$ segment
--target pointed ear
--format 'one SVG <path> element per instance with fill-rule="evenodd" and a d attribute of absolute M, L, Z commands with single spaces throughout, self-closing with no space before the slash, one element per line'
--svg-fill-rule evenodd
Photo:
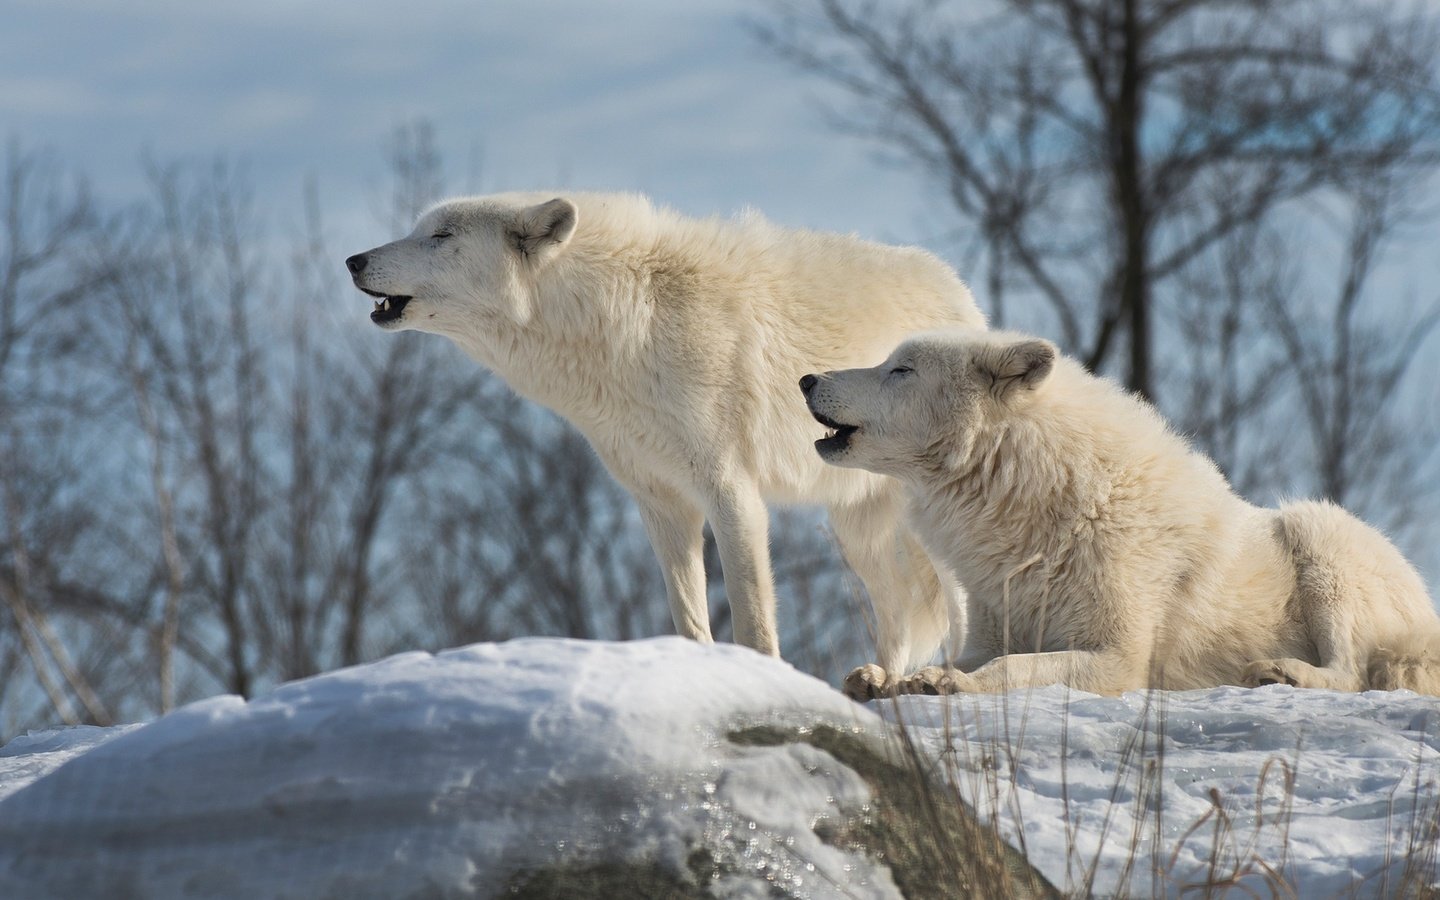
<path fill-rule="evenodd" d="M 976 360 L 982 376 L 988 376 L 990 393 L 998 399 L 1005 399 L 1020 391 L 1033 390 L 1045 381 L 1052 370 L 1058 354 L 1057 348 L 1048 341 L 1040 339 L 1026 339 L 1004 344 L 984 347 Z"/>
<path fill-rule="evenodd" d="M 574 232 L 578 218 L 578 210 L 572 202 L 563 198 L 556 198 L 544 203 L 520 210 L 510 231 L 512 245 L 525 257 L 542 258 L 558 251 Z"/>

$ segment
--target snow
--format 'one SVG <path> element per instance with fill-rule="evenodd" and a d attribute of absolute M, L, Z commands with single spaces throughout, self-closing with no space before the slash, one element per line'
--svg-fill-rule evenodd
<path fill-rule="evenodd" d="M 855 775 L 815 768 L 817 751 L 805 744 L 759 749 L 726 741 L 729 729 L 754 724 L 883 729 L 877 716 L 779 661 L 733 646 L 706 647 L 672 638 L 619 644 L 534 639 L 435 654 L 411 653 L 285 685 L 248 703 L 234 695 L 211 698 L 101 742 L 94 731 L 56 732 L 11 743 L 0 811 L 0 897 L 112 896 L 118 883 L 137 896 L 370 897 L 486 895 L 503 887 L 511 874 L 558 860 L 651 858 L 680 871 L 695 845 L 802 891 L 817 878 L 852 882 L 859 896 L 896 896 L 887 869 L 822 844 L 811 828 L 821 817 L 856 814 L 869 800 L 868 787 Z M 87 746 L 42 778 L 40 754 L 57 762 L 70 734 Z"/>
<path fill-rule="evenodd" d="M 1054 885 L 1073 893 L 1194 896 L 1186 887 L 1226 882 L 1235 896 L 1393 896 L 1411 864 L 1429 885 L 1437 878 L 1433 855 L 1440 769 L 1440 700 L 1407 692 L 1350 694 L 1272 686 L 1252 690 L 1236 687 L 1184 692 L 1137 692 L 1111 699 L 1056 686 L 1004 695 L 908 697 L 880 707 L 891 722 L 904 723 L 926 756 L 946 761 L 962 794 L 987 816 L 998 810 L 1006 840 L 1023 847 Z"/>
<path fill-rule="evenodd" d="M 1238 897 L 1290 892 L 1308 897 L 1393 895 L 1409 861 L 1431 884 L 1440 745 L 1440 701 L 1407 693 L 1349 695 L 1278 687 L 1094 697 L 1058 686 L 997 696 L 914 697 L 862 707 L 782 662 L 739 648 L 664 638 L 623 644 L 539 639 L 403 655 L 285 685 L 259 698 L 218 697 L 192 704 L 146 725 L 46 731 L 14 739 L 0 751 L 0 896 L 161 896 L 284 897 L 493 896 L 526 872 L 558 863 L 652 861 L 680 873 L 697 846 L 708 850 L 727 872 L 708 886 L 714 896 L 899 897 L 889 871 L 874 859 L 821 841 L 816 825 L 864 815 L 872 799 L 865 779 L 806 742 L 759 747 L 730 740 L 733 729 L 760 724 L 803 730 L 825 725 L 876 738 L 901 727 L 959 790 L 1066 893 L 1180 894 L 1188 883 L 1227 883 Z"/>

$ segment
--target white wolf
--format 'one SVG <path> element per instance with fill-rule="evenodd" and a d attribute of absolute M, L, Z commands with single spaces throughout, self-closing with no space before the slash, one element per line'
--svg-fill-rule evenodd
<path fill-rule="evenodd" d="M 946 635 L 950 607 L 961 602 L 958 586 L 942 581 L 902 521 L 900 485 L 884 477 L 825 466 L 809 447 L 818 430 L 793 388 L 796 378 L 814 369 L 875 363 L 908 332 L 949 325 L 984 326 L 968 289 L 944 263 L 919 249 L 888 247 L 851 237 L 778 228 L 753 215 L 736 221 L 688 219 L 632 195 L 582 193 L 549 200 L 550 194 L 506 194 L 446 201 L 425 213 L 409 236 L 347 259 L 355 286 L 378 299 L 370 318 L 388 330 L 415 329 L 447 336 L 521 394 L 560 413 L 584 434 L 610 471 L 634 496 L 662 568 L 673 619 L 680 635 L 710 641 L 702 552 L 702 525 L 708 519 L 719 547 L 738 643 L 778 655 L 765 501 L 825 504 L 847 559 L 865 583 L 876 611 L 879 662 L 897 676 L 930 659 Z M 847 679 L 847 691 L 861 697 L 892 686 L 866 683 L 864 670 Z"/>
<path fill-rule="evenodd" d="M 1331 503 L 1297 502 L 1275 510 L 1258 508 L 1237 497 L 1214 465 L 1172 432 L 1151 407 L 1058 354 L 1049 342 L 1012 334 L 961 329 L 913 336 L 877 367 L 806 376 L 801 385 L 814 416 L 836 431 L 816 444 L 820 455 L 832 464 L 888 474 L 905 482 L 913 502 L 912 523 L 936 559 L 952 568 L 968 590 L 970 632 L 959 669 L 926 668 L 899 686 L 909 692 L 989 691 L 1062 682 L 1090 692 L 1113 693 L 1149 686 L 1183 689 L 1232 684 L 1282 683 L 1347 691 L 1402 688 L 1440 694 L 1440 623 L 1418 573 L 1381 534 Z"/>

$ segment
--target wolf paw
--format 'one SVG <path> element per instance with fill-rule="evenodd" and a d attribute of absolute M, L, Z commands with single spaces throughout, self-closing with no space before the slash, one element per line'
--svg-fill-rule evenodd
<path fill-rule="evenodd" d="M 920 669 L 899 684 L 899 693 L 906 694 L 944 695 L 964 691 L 966 675 L 958 670 L 934 666 L 930 666 Z"/>
<path fill-rule="evenodd" d="M 844 694 L 851 699 L 860 702 L 867 702 L 874 699 L 895 695 L 894 684 L 889 678 L 885 669 L 875 664 L 867 664 L 853 670 L 845 677 L 842 688 Z"/>
<path fill-rule="evenodd" d="M 1252 688 L 1273 684 L 1284 684 L 1294 687 L 1303 687 L 1300 676 L 1289 664 L 1290 660 L 1279 659 L 1275 660 L 1260 660 L 1248 664 L 1243 671 L 1242 678 L 1244 685 Z"/>

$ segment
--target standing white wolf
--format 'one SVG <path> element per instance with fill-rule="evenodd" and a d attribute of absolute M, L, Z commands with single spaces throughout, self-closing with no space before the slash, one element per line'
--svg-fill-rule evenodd
<path fill-rule="evenodd" d="M 905 482 L 914 501 L 913 524 L 937 560 L 954 569 L 969 591 L 969 633 L 959 670 L 930 667 L 900 685 L 909 692 L 989 691 L 1062 682 L 1090 692 L 1113 693 L 1149 686 L 1184 689 L 1233 684 L 1281 683 L 1346 691 L 1404 688 L 1440 695 L 1440 622 L 1418 574 L 1381 534 L 1331 503 L 1297 502 L 1276 510 L 1257 508 L 1235 495 L 1214 464 L 1173 433 L 1151 407 L 1058 354 L 1049 342 L 1011 334 L 963 330 L 917 336 L 900 345 L 880 367 L 806 376 L 800 383 L 813 414 L 835 432 L 817 443 L 818 454 L 835 465 L 889 474 Z"/>
<path fill-rule="evenodd" d="M 825 466 L 809 447 L 818 430 L 792 386 L 800 375 L 817 369 L 874 364 L 908 332 L 950 325 L 984 326 L 968 289 L 945 264 L 923 250 L 884 246 L 850 237 L 779 228 L 753 216 L 735 221 L 688 219 L 632 195 L 596 194 L 507 194 L 445 201 L 424 214 L 411 235 L 346 260 L 355 285 L 377 299 L 371 319 L 388 330 L 415 329 L 446 336 L 524 396 L 558 411 L 585 435 L 609 470 L 634 496 L 662 568 L 673 619 L 680 635 L 710 641 L 702 552 L 702 522 L 709 520 L 719 548 L 738 643 L 778 655 L 766 501 L 825 504 L 845 555 L 867 587 L 875 609 L 879 665 L 895 679 L 934 656 L 960 598 L 958 587 L 940 577 L 902 521 L 899 484 L 882 476 Z M 873 667 L 857 669 L 845 684 L 852 696 L 865 697 L 894 685 L 873 682 Z"/>

